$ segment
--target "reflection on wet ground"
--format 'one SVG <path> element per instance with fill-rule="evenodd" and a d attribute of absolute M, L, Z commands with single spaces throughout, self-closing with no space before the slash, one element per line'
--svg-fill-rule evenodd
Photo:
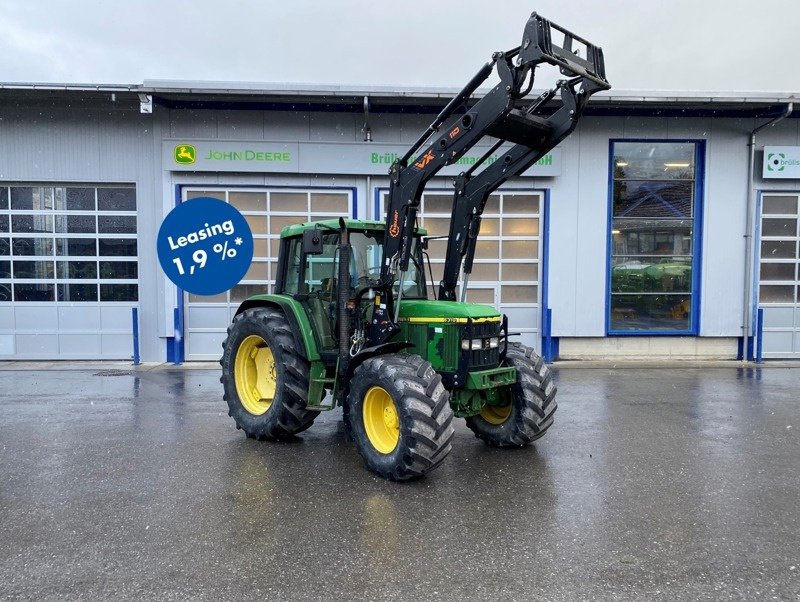
<path fill-rule="evenodd" d="M 453 454 L 426 480 L 408 484 L 386 483 L 365 470 L 342 430 L 340 410 L 320 417 L 311 430 L 294 442 L 275 444 L 248 441 L 227 416 L 216 371 L 167 369 L 136 371 L 1 371 L 0 384 L 0 597 L 174 598 L 363 599 L 556 599 L 795 598 L 800 592 L 800 369 L 586 369 L 558 368 L 559 406 L 555 428 L 535 447 L 501 452 L 484 446 L 458 421 Z"/>

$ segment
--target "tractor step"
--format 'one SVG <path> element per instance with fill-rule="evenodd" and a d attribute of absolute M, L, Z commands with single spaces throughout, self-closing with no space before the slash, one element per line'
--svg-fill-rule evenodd
<path fill-rule="evenodd" d="M 334 409 L 337 406 L 333 403 L 329 405 L 306 405 L 305 408 L 306 410 L 317 411 L 326 411 Z"/>
<path fill-rule="evenodd" d="M 319 411 L 326 411 L 334 409 L 336 407 L 335 403 L 331 397 L 332 401 L 331 405 L 306 405 L 306 410 Z M 311 381 L 312 383 L 321 384 L 327 389 L 326 385 L 332 387 L 335 383 L 335 378 L 330 378 L 322 377 L 320 378 L 312 378 Z"/>

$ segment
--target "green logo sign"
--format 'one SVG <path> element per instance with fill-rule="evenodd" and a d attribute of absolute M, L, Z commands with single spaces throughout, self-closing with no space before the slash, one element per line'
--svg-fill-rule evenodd
<path fill-rule="evenodd" d="M 196 162 L 196 150 L 194 146 L 186 144 L 176 145 L 174 152 L 174 159 L 176 163 L 183 164 L 191 164 Z"/>
<path fill-rule="evenodd" d="M 397 153 L 392 152 L 378 153 L 372 152 L 370 158 L 372 164 L 383 164 L 390 165 L 402 156 Z M 461 165 L 470 165 L 474 164 L 479 160 L 479 156 L 464 155 L 457 160 L 454 164 Z M 535 164 L 539 166 L 553 166 L 553 154 L 546 154 L 538 160 Z M 498 155 L 493 155 L 485 160 L 486 165 L 490 165 L 498 160 Z M 412 163 L 418 159 L 414 159 L 408 163 Z"/>
<path fill-rule="evenodd" d="M 785 167 L 784 163 L 785 157 L 785 153 L 769 153 L 767 157 L 767 171 L 784 171 Z"/>

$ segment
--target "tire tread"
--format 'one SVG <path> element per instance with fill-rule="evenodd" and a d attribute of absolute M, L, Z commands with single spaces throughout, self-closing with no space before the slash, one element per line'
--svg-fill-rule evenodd
<path fill-rule="evenodd" d="M 517 403 L 517 411 L 511 415 L 513 419 L 497 428 L 493 425 L 489 425 L 480 415 L 467 418 L 467 425 L 479 439 L 492 446 L 499 447 L 518 447 L 527 445 L 542 437 L 553 423 L 557 404 L 555 400 L 557 389 L 553 381 L 552 374 L 543 359 L 531 348 L 518 343 L 509 343 L 506 363 L 517 369 L 517 382 L 510 387 Z"/>
<path fill-rule="evenodd" d="M 349 398 L 344 407 L 344 419 L 348 436 L 354 440 L 367 467 L 385 478 L 398 481 L 414 479 L 423 476 L 441 464 L 451 450 L 454 431 L 452 427 L 453 414 L 449 404 L 449 394 L 443 386 L 441 378 L 427 361 L 416 355 L 389 354 L 365 360 L 355 371 L 351 383 L 351 395 L 367 388 L 383 376 L 393 382 L 392 388 L 399 393 L 395 400 L 401 423 L 401 438 L 398 449 L 391 456 L 396 459 L 392 465 L 387 467 L 380 454 L 372 447 L 363 431 L 360 414 L 360 400 Z"/>

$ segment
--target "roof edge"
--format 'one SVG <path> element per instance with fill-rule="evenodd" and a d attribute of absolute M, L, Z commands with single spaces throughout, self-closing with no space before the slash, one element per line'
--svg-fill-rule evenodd
<path fill-rule="evenodd" d="M 348 85 L 263 82 L 243 82 L 168 80 L 144 80 L 143 84 L 118 84 L 31 82 L 0 82 L 0 90 L 82 92 L 110 93 L 123 92 L 144 94 L 214 95 L 249 97 L 289 97 L 337 100 L 358 98 L 364 96 L 379 98 L 414 100 L 449 99 L 462 90 L 458 88 L 421 86 L 409 87 Z M 634 104 L 666 103 L 671 104 L 777 104 L 800 101 L 800 92 L 758 91 L 637 90 L 612 89 L 598 93 L 592 97 L 591 103 Z M 479 97 L 488 92 L 488 88 L 478 90 L 474 96 Z"/>

